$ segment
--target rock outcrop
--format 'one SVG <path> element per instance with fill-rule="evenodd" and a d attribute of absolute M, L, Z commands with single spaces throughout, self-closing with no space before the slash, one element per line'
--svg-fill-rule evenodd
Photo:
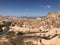
<path fill-rule="evenodd" d="M 5 26 L 3 22 L 7 22 L 8 25 L 9 25 L 9 29 L 8 29 L 9 31 L 5 34 L 3 36 L 0 36 L 0 40 L 2 40 L 2 38 L 7 38 L 9 43 L 10 42 L 8 45 L 19 45 L 18 43 L 19 43 L 19 40 L 21 41 L 21 38 L 20 38 L 21 36 L 24 38 L 24 41 L 23 42 L 25 41 L 25 43 L 27 43 L 27 41 L 31 43 L 35 41 L 37 43 L 37 45 L 60 45 L 60 42 L 59 41 L 60 41 L 60 12 L 50 12 L 50 13 L 48 13 L 48 15 L 44 17 L 35 17 L 35 18 L 18 18 L 18 17 L 10 17 L 10 16 L 0 16 L 0 26 L 1 28 L 4 28 L 6 25 Z M 17 42 L 15 42 L 17 40 Z M 30 39 L 31 41 L 29 41 Z M 1 44 L 4 45 L 4 44 Z M 34 45 L 34 44 L 31 44 Z M 33 38 L 31 39 L 31 38 Z M 20 39 L 18 40 L 18 39 Z M 28 40 L 26 41 L 26 40 Z M 31 42 L 31 41 L 33 41 Z M 3 30 L 4 31 L 4 30 Z M 11 32 L 10 31 L 11 31 Z M 2 41 L 3 42 L 3 41 Z M 27 44 L 26 45 L 27 45 Z"/>

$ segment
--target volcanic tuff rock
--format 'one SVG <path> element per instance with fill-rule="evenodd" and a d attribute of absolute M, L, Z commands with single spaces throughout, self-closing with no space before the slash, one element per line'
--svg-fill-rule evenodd
<path fill-rule="evenodd" d="M 16 44 L 16 42 L 14 41 L 15 39 L 17 40 L 18 39 L 17 37 L 19 37 L 19 36 L 17 36 L 17 33 L 20 32 L 19 34 L 21 34 L 23 37 L 35 37 L 36 36 L 36 37 L 40 37 L 37 39 L 40 40 L 40 43 L 39 43 L 39 41 L 38 42 L 39 44 L 38 45 L 40 44 L 43 45 L 44 44 L 44 45 L 60 45 L 60 42 L 59 41 L 60 41 L 60 12 L 49 12 L 48 15 L 44 17 L 35 17 L 35 18 L 19 18 L 19 17 L 13 17 L 13 16 L 12 17 L 11 16 L 0 16 L 0 25 L 3 25 L 3 21 L 8 22 L 10 26 L 9 27 L 10 27 L 10 31 L 12 31 L 12 32 L 9 32 L 7 34 L 5 34 L 5 36 L 2 37 L 2 36 L 0 40 L 2 39 L 3 37 L 8 38 L 9 41 L 10 41 L 10 44 L 9 45 L 11 44 L 11 41 L 13 44 Z M 36 40 L 35 40 L 36 38 L 32 40 L 35 40 L 36 43 Z M 14 35 L 11 37 L 12 34 Z M 40 38 L 42 39 L 40 40 Z M 52 41 L 54 41 L 53 43 Z M 56 43 L 56 41 L 58 42 Z M 46 42 L 48 42 L 47 44 Z M 11 35 L 9 36 L 9 35 Z M 26 39 L 26 38 L 25 38 Z M 29 39 L 28 40 L 29 40 Z M 34 42 L 34 41 L 33 41 Z M 17 43 L 18 43 L 18 42 Z"/>
<path fill-rule="evenodd" d="M 31 18 L 21 18 L 8 16 L 0 16 L 0 22 L 7 21 L 5 22 L 10 22 L 10 28 L 15 32 L 20 32 L 18 31 L 27 32 L 47 32 L 52 29 L 55 28 L 60 28 L 60 12 L 49 12 L 47 16 L 43 17 L 39 17 Z"/>
<path fill-rule="evenodd" d="M 44 17 L 40 17 L 32 18 L 20 18 L 16 17 L 4 16 L 0 16 L 0 21 L 8 21 L 9 22 L 10 20 L 11 24 L 10 26 L 16 26 L 14 25 L 21 27 L 22 28 L 26 28 L 33 29 L 37 28 L 42 30 L 45 29 L 43 30 L 54 28 L 60 28 L 60 12 L 52 12 L 48 13 L 48 15 Z M 44 29 L 42 29 L 42 28 L 43 28 Z"/>

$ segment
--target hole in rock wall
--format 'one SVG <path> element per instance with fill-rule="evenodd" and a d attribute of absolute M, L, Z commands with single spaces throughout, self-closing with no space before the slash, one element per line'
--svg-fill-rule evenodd
<path fill-rule="evenodd" d="M 23 33 L 22 32 L 18 32 L 17 35 L 23 35 Z"/>

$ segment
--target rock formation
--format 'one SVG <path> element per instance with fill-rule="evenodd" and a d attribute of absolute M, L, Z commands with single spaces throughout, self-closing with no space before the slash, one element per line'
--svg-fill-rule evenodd
<path fill-rule="evenodd" d="M 8 45 L 21 45 L 21 44 L 24 45 L 25 44 L 25 45 L 60 45 L 60 42 L 59 41 L 60 41 L 60 12 L 49 12 L 47 16 L 44 17 L 35 17 L 35 18 L 19 18 L 20 17 L 0 16 L 0 31 L 1 29 L 5 29 L 6 30 L 8 28 L 8 32 L 6 34 L 3 34 L 3 35 L 2 34 L 0 35 L 0 40 L 3 40 L 2 43 L 4 43 L 5 39 L 7 39 L 8 42 L 7 43 L 9 43 Z M 20 41 L 23 40 L 23 44 Z M 9 25 L 7 26 L 6 23 Z M 4 45 L 4 44 L 1 44 L 1 45 Z M 7 27 L 6 29 L 4 28 Z M 5 23 L 5 22 L 7 22 Z M 4 31 L 4 30 L 3 31 Z M 1 35 L 2 35 L 2 36 Z M 7 44 L 6 45 L 7 45 Z"/>

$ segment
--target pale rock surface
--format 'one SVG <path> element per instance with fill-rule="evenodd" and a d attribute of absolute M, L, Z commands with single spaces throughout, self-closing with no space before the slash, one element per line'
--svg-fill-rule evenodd
<path fill-rule="evenodd" d="M 33 43 L 36 43 L 37 45 L 43 45 L 44 44 L 44 45 L 60 45 L 60 12 L 50 12 L 50 13 L 48 13 L 48 15 L 44 17 L 37 17 L 37 18 L 17 18 L 17 17 L 10 17 L 10 16 L 0 16 L 0 27 L 4 27 L 2 26 L 4 24 L 2 23 L 3 21 L 9 22 L 10 25 L 9 27 L 10 27 L 10 31 L 12 31 L 15 32 L 17 34 L 18 32 L 21 32 L 24 33 L 24 36 L 30 37 L 29 36 L 32 37 L 32 36 L 34 37 L 35 36 L 37 37 L 37 39 L 35 39 L 34 38 L 29 40 L 29 39 L 27 39 L 27 41 L 32 41 Z M 6 45 L 12 45 L 12 44 L 15 44 L 15 41 L 16 39 L 13 39 L 12 37 L 9 37 L 10 33 L 7 35 L 5 34 L 6 37 L 9 38 L 7 39 L 5 37 L 2 36 L 2 38 L 0 39 L 0 45 L 4 45 L 4 42 L 6 42 Z M 10 40 L 12 40 L 12 44 L 11 43 Z M 13 38 L 19 37 L 16 35 L 16 37 Z M 48 38 L 48 39 L 45 39 L 45 38 Z M 9 44 L 7 44 L 8 42 Z M 55 36 L 55 35 L 57 35 Z M 44 37 L 44 36 L 46 36 Z M 40 38 L 40 37 L 42 37 Z M 52 38 L 52 37 L 54 37 Z M 39 37 L 39 38 L 38 38 Z M 49 39 L 50 38 L 50 39 Z M 9 41 L 8 40 L 9 40 Z M 19 40 L 18 40 L 19 41 Z M 38 43 L 38 44 L 37 43 Z"/>

